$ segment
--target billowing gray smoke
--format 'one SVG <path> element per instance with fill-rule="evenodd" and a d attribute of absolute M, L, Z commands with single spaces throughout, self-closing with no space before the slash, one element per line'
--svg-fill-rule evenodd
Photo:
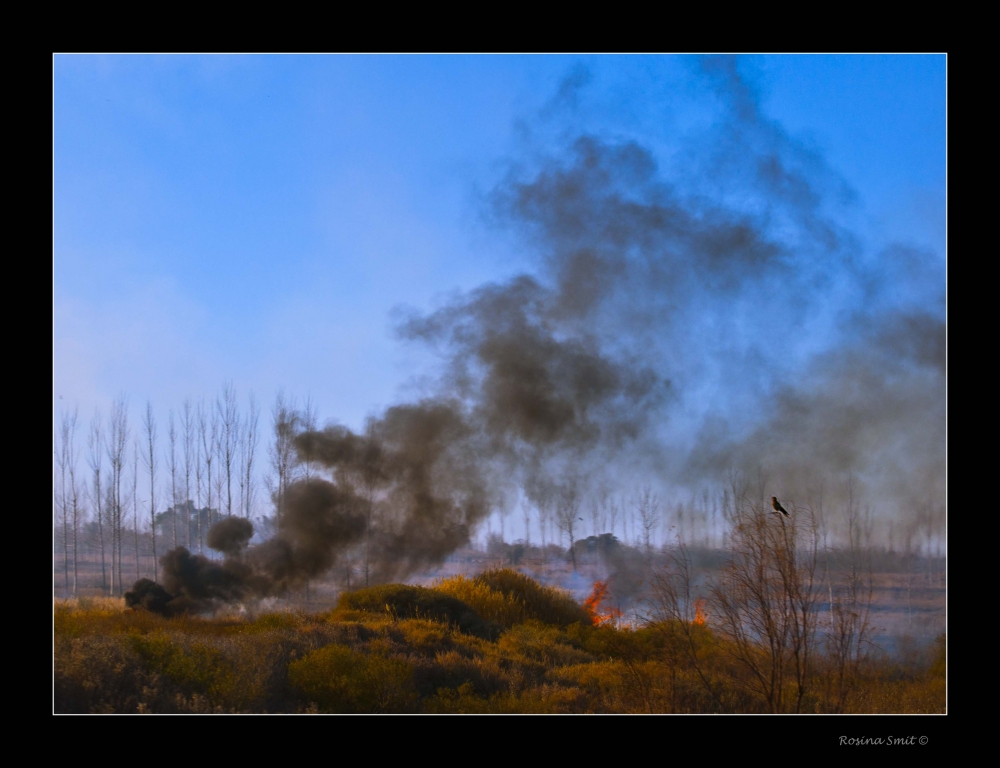
<path fill-rule="evenodd" d="M 324 480 L 313 478 L 292 483 L 287 490 L 286 508 L 274 537 L 256 546 L 247 546 L 253 534 L 253 525 L 247 520 L 236 517 L 225 518 L 209 528 L 207 539 L 208 546 L 226 555 L 221 563 L 179 547 L 171 550 L 162 557 L 162 587 L 142 578 L 125 596 L 127 605 L 145 607 L 167 615 L 189 611 L 203 611 L 222 603 L 284 594 L 327 572 L 336 564 L 339 554 L 358 542 L 365 528 L 362 500 L 349 490 Z"/>
<path fill-rule="evenodd" d="M 489 511 L 489 464 L 480 444 L 481 436 L 461 404 L 452 400 L 431 400 L 389 408 L 380 419 L 371 419 L 366 435 L 360 436 L 341 426 L 332 426 L 323 431 L 303 433 L 295 440 L 300 459 L 317 462 L 332 470 L 339 487 L 358 489 L 364 514 L 376 516 L 367 545 L 375 581 L 401 577 L 430 564 L 437 563 L 469 540 L 470 534 Z"/>
<path fill-rule="evenodd" d="M 764 117 L 731 58 L 706 59 L 702 74 L 717 95 L 718 120 L 680 152 L 664 172 L 651 151 L 635 142 L 578 134 L 560 151 L 510 173 L 489 198 L 493 220 L 517 233 L 538 259 L 536 271 L 482 286 L 428 314 L 411 311 L 397 326 L 402 338 L 433 346 L 445 362 L 444 373 L 427 399 L 389 408 L 360 435 L 340 425 L 297 434 L 298 458 L 329 470 L 329 480 L 299 481 L 288 488 L 276 537 L 253 548 L 238 520 L 212 532 L 213 545 L 228 556 L 221 565 L 176 549 L 164 558 L 166 590 L 198 600 L 281 593 L 331 568 L 345 552 L 364 550 L 375 581 L 399 578 L 438 562 L 464 543 L 505 494 L 521 492 L 538 506 L 560 510 L 560 499 L 583 499 L 592 485 L 623 491 L 640 482 L 699 489 L 722 480 L 730 468 L 766 468 L 772 494 L 788 499 L 826 481 L 829 492 L 847 476 L 858 478 L 872 496 L 890 503 L 890 513 L 907 515 L 917 504 L 944 504 L 944 265 L 936 256 L 898 245 L 872 255 L 849 227 L 851 191 L 818 157 Z M 562 91 L 579 87 L 587 80 L 574 75 Z"/>
<path fill-rule="evenodd" d="M 571 141 L 567 151 L 511 175 L 491 196 L 497 220 L 517 229 L 540 257 L 540 274 L 485 287 L 425 318 L 414 318 L 403 326 L 404 336 L 442 342 L 450 358 L 450 384 L 481 416 L 492 442 L 522 441 L 521 468 L 542 477 L 520 485 L 536 503 L 544 503 L 543 489 L 571 475 L 623 489 L 652 480 L 670 492 L 718 486 L 734 468 L 751 474 L 762 468 L 773 494 L 805 503 L 819 486 L 833 505 L 851 477 L 880 514 L 905 518 L 944 504 L 945 337 L 943 260 L 935 254 L 898 244 L 872 253 L 846 223 L 854 216 L 852 192 L 822 160 L 761 114 L 754 95 L 728 57 L 705 59 L 702 73 L 718 95 L 718 118 L 710 130 L 682 147 L 668 172 L 661 171 L 652 152 L 634 142 L 584 135 Z M 586 381 L 571 394 L 581 416 L 561 422 L 558 393 Z M 540 398 L 524 398 L 541 371 L 559 372 Z M 594 356 L 579 368 L 565 362 L 579 348 Z"/>

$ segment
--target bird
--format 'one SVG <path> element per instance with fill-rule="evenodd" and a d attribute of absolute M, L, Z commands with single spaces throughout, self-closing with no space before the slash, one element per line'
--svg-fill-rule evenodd
<path fill-rule="evenodd" d="M 781 513 L 786 517 L 790 517 L 789 513 L 784 509 L 776 497 L 772 496 L 772 506 L 775 511 Z"/>

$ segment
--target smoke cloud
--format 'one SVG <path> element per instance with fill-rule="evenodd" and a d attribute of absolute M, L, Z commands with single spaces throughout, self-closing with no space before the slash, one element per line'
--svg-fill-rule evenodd
<path fill-rule="evenodd" d="M 165 590 L 197 601 L 281 593 L 323 573 L 349 551 L 365 551 L 373 581 L 397 579 L 439 562 L 465 543 L 504 495 L 521 493 L 538 507 L 548 505 L 570 485 L 578 495 L 653 480 L 665 493 L 720 483 L 731 468 L 766 468 L 771 494 L 784 498 L 855 477 L 889 514 L 906 517 L 920 504 L 944 505 L 945 330 L 943 260 L 900 244 L 872 254 L 849 225 L 855 196 L 820 157 L 765 117 L 732 58 L 709 57 L 700 72 L 715 97 L 716 120 L 706 132 L 681 144 L 666 168 L 652 150 L 631 139 L 577 133 L 561 149 L 513 169 L 488 197 L 489 216 L 537 256 L 536 269 L 455 297 L 432 312 L 403 311 L 397 329 L 402 339 L 431 346 L 442 357 L 444 371 L 427 397 L 372 417 L 362 435 L 338 424 L 296 435 L 298 458 L 326 471 L 330 479 L 303 480 L 289 486 L 275 538 L 252 547 L 247 521 L 223 521 L 210 532 L 210 545 L 227 556 L 221 565 L 179 549 L 164 557 Z M 574 71 L 557 99 L 546 107 L 545 120 L 576 103 L 588 84 L 586 72 Z"/>

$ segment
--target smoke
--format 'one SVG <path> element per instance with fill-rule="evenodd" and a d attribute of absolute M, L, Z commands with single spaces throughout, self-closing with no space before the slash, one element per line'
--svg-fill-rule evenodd
<path fill-rule="evenodd" d="M 211 549 L 221 552 L 230 558 L 238 558 L 245 549 L 253 535 L 253 524 L 248 520 L 237 517 L 230 517 L 220 521 L 211 527 L 208 532 L 206 542 Z"/>
<path fill-rule="evenodd" d="M 256 546 L 249 546 L 254 530 L 251 521 L 236 517 L 228 517 L 214 524 L 207 533 L 207 545 L 225 556 L 221 563 L 179 547 L 170 550 L 161 559 L 163 586 L 144 579 L 138 580 L 126 597 L 128 606 L 140 606 L 167 615 L 188 611 L 206 612 L 223 603 L 281 595 L 298 588 L 332 568 L 343 551 L 358 542 L 364 530 L 360 499 L 349 490 L 321 479 L 313 478 L 292 483 L 287 490 L 285 512 L 279 521 L 276 536 Z"/>
<path fill-rule="evenodd" d="M 438 563 L 469 540 L 471 533 L 490 511 L 491 461 L 470 413 L 457 401 L 440 399 L 389 408 L 381 418 L 370 420 L 365 436 L 358 435 L 341 426 L 300 434 L 295 443 L 302 460 L 318 462 L 331 470 L 341 486 L 358 488 L 363 496 L 359 508 L 378 522 L 370 528 L 367 547 L 372 577 L 377 581 L 401 578 L 428 565 Z"/>
<path fill-rule="evenodd" d="M 911 519 L 923 507 L 944 505 L 945 383 L 944 260 L 900 243 L 873 252 L 849 224 L 857 217 L 855 194 L 821 157 L 762 115 L 756 96 L 730 57 L 704 59 L 702 75 L 717 96 L 716 122 L 678 150 L 670 168 L 661 168 L 652 150 L 632 140 L 582 134 L 530 166 L 515 168 L 489 199 L 495 221 L 520 233 L 525 244 L 539 256 L 537 273 L 481 288 L 426 317 L 411 317 L 401 327 L 404 337 L 436 342 L 448 361 L 451 390 L 468 399 L 494 443 L 520 449 L 521 485 L 536 504 L 544 504 L 557 480 L 575 468 L 589 488 L 604 482 L 618 489 L 653 478 L 668 496 L 722 483 L 731 469 L 764 470 L 772 494 L 805 502 L 810 492 L 822 486 L 833 504 L 849 479 L 859 481 L 866 498 L 884 515 Z M 574 73 L 575 92 L 587 81 Z"/>
<path fill-rule="evenodd" d="M 397 327 L 401 339 L 430 346 L 441 356 L 444 371 L 424 400 L 390 407 L 358 433 L 338 424 L 298 433 L 294 442 L 300 460 L 327 470 L 330 480 L 301 480 L 287 489 L 275 538 L 251 547 L 248 521 L 224 521 L 210 532 L 209 544 L 227 556 L 221 565 L 178 549 L 164 557 L 165 589 L 198 601 L 281 593 L 329 570 L 346 554 L 359 552 L 372 581 L 398 579 L 439 562 L 465 543 L 506 494 L 521 492 L 537 507 L 551 509 L 567 492 L 580 499 L 598 487 L 620 491 L 652 479 L 666 496 L 722 482 L 731 468 L 765 468 L 771 494 L 784 498 L 855 477 L 891 514 L 909 516 L 919 504 L 943 505 L 945 341 L 943 260 L 900 244 L 873 253 L 850 225 L 857 200 L 846 183 L 814 152 L 767 119 L 733 58 L 704 59 L 700 76 L 714 95 L 714 123 L 705 131 L 680 143 L 663 167 L 653 150 L 633 139 L 571 131 L 560 149 L 544 151 L 512 169 L 486 200 L 492 222 L 516 234 L 526 252 L 536 255 L 535 269 L 457 296 L 429 313 L 403 309 Z M 590 78 L 578 68 L 543 113 L 549 121 L 584 98 Z"/>

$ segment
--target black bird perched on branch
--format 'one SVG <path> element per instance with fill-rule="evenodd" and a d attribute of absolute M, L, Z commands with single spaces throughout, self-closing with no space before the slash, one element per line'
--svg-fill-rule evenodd
<path fill-rule="evenodd" d="M 786 517 L 790 516 L 788 512 L 784 509 L 776 497 L 772 496 L 772 506 L 775 511 L 782 514 Z"/>

